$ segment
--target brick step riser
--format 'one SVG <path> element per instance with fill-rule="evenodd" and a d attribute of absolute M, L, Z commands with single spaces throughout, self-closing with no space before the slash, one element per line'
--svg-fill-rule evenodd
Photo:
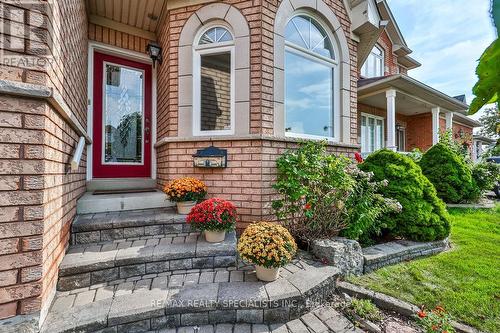
<path fill-rule="evenodd" d="M 229 256 L 200 257 L 177 259 L 130 264 L 118 265 L 114 267 L 79 273 L 71 274 L 67 274 L 60 272 L 57 288 L 58 291 L 68 291 L 81 288 L 88 287 L 92 285 L 123 279 L 156 273 L 171 272 L 178 270 L 201 269 L 212 269 L 232 267 L 236 265 L 236 254 Z"/>
<path fill-rule="evenodd" d="M 71 236 L 71 245 L 81 245 L 115 241 L 118 240 L 130 238 L 134 238 L 163 235 L 167 234 L 174 235 L 182 233 L 187 233 L 192 231 L 191 226 L 184 222 L 175 223 L 169 222 L 170 223 L 128 227 L 124 227 L 86 231 L 73 230 Z"/>

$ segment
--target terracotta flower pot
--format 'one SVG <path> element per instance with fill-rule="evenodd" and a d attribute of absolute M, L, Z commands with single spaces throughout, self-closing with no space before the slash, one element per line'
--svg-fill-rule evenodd
<path fill-rule="evenodd" d="M 189 214 L 192 208 L 196 205 L 196 201 L 184 201 L 182 202 L 178 202 L 176 203 L 177 207 L 177 210 L 179 214 L 185 215 Z"/>
<path fill-rule="evenodd" d="M 204 232 L 206 241 L 210 243 L 219 243 L 225 240 L 225 231 L 211 231 L 205 230 Z"/>
<path fill-rule="evenodd" d="M 268 282 L 275 281 L 279 276 L 280 268 L 267 268 L 262 266 L 256 265 L 255 264 L 256 271 L 256 275 L 259 280 Z"/>

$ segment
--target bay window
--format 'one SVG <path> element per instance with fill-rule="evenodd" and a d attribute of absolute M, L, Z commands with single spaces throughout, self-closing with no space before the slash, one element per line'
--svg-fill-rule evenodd
<path fill-rule="evenodd" d="M 336 116 L 338 109 L 338 71 L 334 48 L 330 37 L 324 28 L 313 18 L 307 15 L 297 15 L 288 22 L 285 32 L 285 132 L 287 136 L 311 138 L 328 138 L 335 139 L 338 135 Z"/>

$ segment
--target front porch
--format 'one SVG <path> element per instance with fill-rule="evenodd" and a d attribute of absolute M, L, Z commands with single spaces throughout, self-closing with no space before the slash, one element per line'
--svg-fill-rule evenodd
<path fill-rule="evenodd" d="M 469 146 L 472 135 L 472 128 L 481 124 L 465 116 L 468 105 L 456 98 L 447 95 L 403 74 L 390 75 L 390 76 L 358 80 L 358 98 L 359 140 L 362 154 L 366 155 L 379 149 L 386 148 L 403 152 L 409 152 L 415 149 L 425 151 L 438 142 L 440 133 L 450 129 L 455 139 L 461 141 Z"/>

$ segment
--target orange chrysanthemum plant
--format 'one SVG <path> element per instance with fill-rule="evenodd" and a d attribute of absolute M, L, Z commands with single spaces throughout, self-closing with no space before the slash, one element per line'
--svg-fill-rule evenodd
<path fill-rule="evenodd" d="M 165 186 L 164 191 L 169 197 L 170 201 L 175 202 L 195 201 L 197 202 L 203 199 L 207 192 L 207 188 L 205 184 L 201 181 L 195 178 L 189 177 L 186 177 L 174 180 Z"/>
<path fill-rule="evenodd" d="M 288 230 L 280 225 L 268 222 L 258 222 L 247 227 L 240 238 L 237 248 L 241 258 L 256 265 L 268 268 L 276 268 L 283 267 L 292 260 L 297 250 L 297 246 L 294 239 Z"/>

